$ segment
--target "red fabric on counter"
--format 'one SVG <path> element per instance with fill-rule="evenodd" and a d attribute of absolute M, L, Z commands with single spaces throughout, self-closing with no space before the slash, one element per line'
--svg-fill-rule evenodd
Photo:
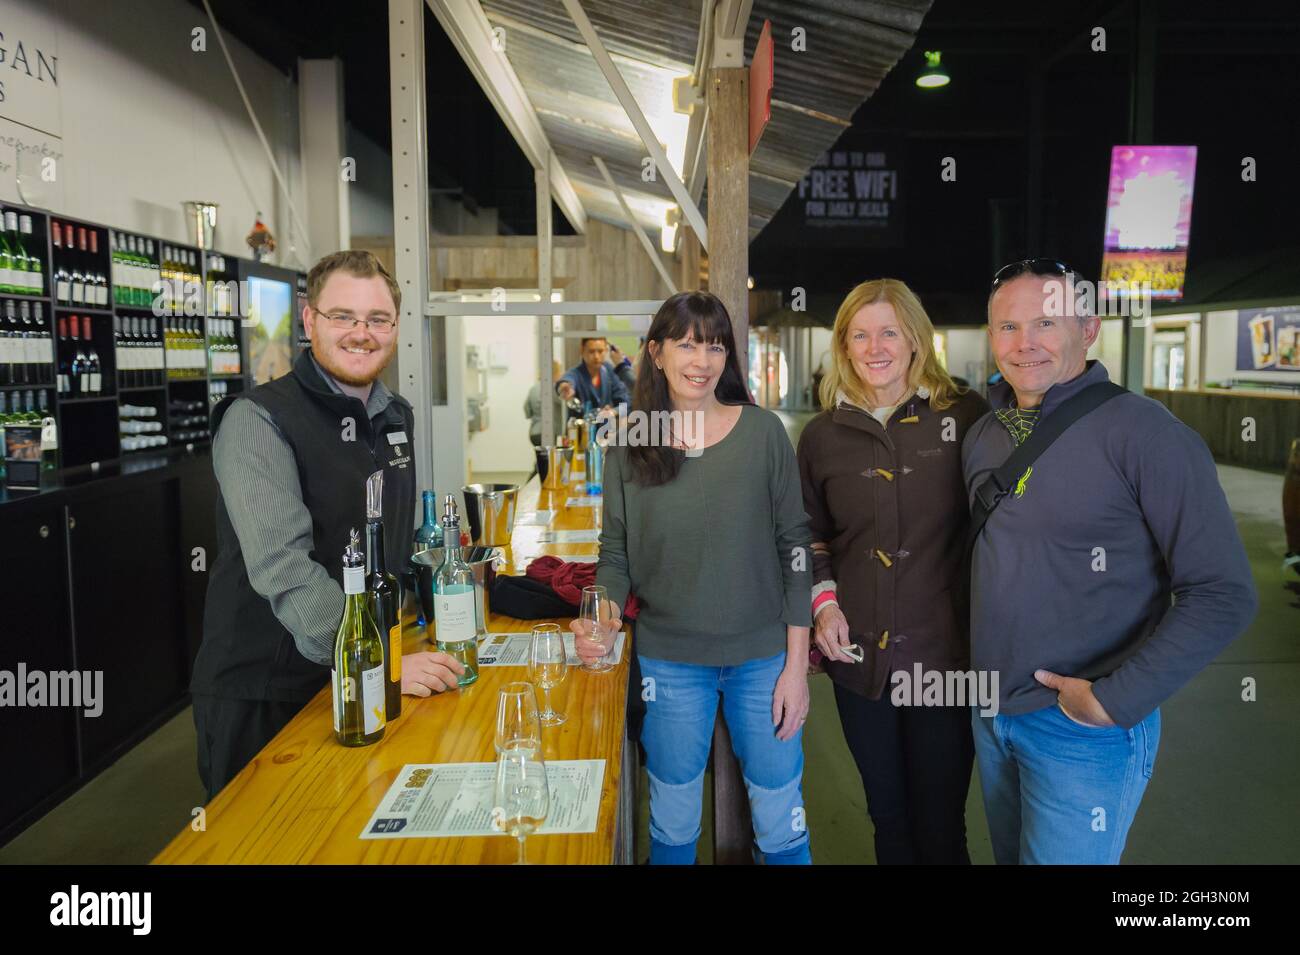
<path fill-rule="evenodd" d="M 580 606 L 583 588 L 595 585 L 596 567 L 594 563 L 567 562 L 558 557 L 547 555 L 535 558 L 526 569 L 526 576 L 549 585 L 564 601 Z M 630 594 L 623 609 L 622 620 L 635 620 L 639 607 L 635 595 Z"/>

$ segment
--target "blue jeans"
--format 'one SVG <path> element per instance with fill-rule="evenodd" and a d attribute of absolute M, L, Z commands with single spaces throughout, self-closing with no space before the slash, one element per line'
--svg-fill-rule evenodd
<path fill-rule="evenodd" d="M 1160 736 L 1160 717 L 1158 708 L 1132 729 L 1087 727 L 1070 719 L 1058 705 L 1029 713 L 981 717 L 976 707 L 972 712 L 974 738 L 986 812 L 996 863 L 1006 864 L 1118 864 L 1131 825 L 1153 769 Z"/>
<path fill-rule="evenodd" d="M 777 739 L 772 720 L 772 698 L 786 656 L 784 652 L 771 657 L 723 667 L 679 663 L 641 656 L 642 684 L 647 707 L 641 738 L 646 752 L 650 791 L 651 864 L 693 864 L 701 828 L 703 785 L 720 693 L 725 718 L 747 788 L 757 847 L 767 864 L 811 864 L 801 789 L 803 763 L 802 728 L 788 742 Z"/>

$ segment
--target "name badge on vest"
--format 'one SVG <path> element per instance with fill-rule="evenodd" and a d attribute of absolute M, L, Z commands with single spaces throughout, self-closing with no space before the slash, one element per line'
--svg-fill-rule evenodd
<path fill-rule="evenodd" d="M 410 456 L 404 453 L 404 445 L 409 442 L 405 431 L 397 431 L 386 434 L 387 440 L 392 449 L 392 459 L 388 462 L 388 466 L 404 469 L 408 466 L 411 460 Z"/>

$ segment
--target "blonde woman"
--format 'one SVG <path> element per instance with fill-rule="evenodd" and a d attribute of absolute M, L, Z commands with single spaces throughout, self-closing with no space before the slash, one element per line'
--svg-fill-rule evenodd
<path fill-rule="evenodd" d="M 961 444 L 966 432 L 990 407 L 977 393 L 959 389 L 939 363 L 933 347 L 934 328 L 915 294 L 898 279 L 866 281 L 850 291 L 836 314 L 828 369 L 820 387 L 823 411 L 803 429 L 797 453 L 813 544 L 814 641 L 833 683 L 844 736 L 860 772 L 875 833 L 876 860 L 880 864 L 967 863 L 964 812 L 973 759 L 969 701 L 942 700 L 943 705 L 926 705 L 914 678 L 915 663 L 925 671 L 967 670 L 970 661 L 964 556 L 969 515 L 961 464 Z M 860 647 L 860 663 L 844 648 Z M 895 672 L 906 674 L 906 683 L 890 681 Z"/>

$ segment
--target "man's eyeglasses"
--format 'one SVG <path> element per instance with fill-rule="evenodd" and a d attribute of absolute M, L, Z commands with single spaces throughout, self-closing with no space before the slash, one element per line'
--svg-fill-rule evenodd
<path fill-rule="evenodd" d="M 364 323 L 368 330 L 377 335 L 385 335 L 391 333 L 396 326 L 396 322 L 388 318 L 361 318 L 342 313 L 328 313 L 313 309 L 333 327 L 340 330 L 351 330 Z"/>
<path fill-rule="evenodd" d="M 1060 261 L 1044 258 L 1033 258 L 1022 260 L 1005 265 L 996 272 L 991 283 L 990 294 L 1007 282 L 1024 274 L 1030 274 L 1038 276 L 1069 276 L 1075 274 L 1075 269 Z"/>

